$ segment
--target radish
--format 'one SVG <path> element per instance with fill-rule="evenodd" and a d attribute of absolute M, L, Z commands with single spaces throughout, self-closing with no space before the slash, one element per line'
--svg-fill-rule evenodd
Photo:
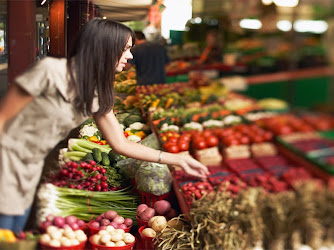
<path fill-rule="evenodd" d="M 46 220 L 52 222 L 54 220 L 55 216 L 53 214 L 49 214 L 46 218 Z"/>
<path fill-rule="evenodd" d="M 94 221 L 90 223 L 90 225 L 92 228 L 99 229 L 100 227 L 100 223 L 96 221 Z"/>
<path fill-rule="evenodd" d="M 106 226 L 110 224 L 110 221 L 107 219 L 102 219 L 100 223 L 101 223 L 101 226 Z"/>

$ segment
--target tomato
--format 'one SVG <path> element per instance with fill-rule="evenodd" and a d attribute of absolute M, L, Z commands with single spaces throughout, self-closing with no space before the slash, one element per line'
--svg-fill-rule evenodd
<path fill-rule="evenodd" d="M 176 142 L 178 142 L 178 138 L 174 136 L 170 136 L 172 137 L 168 137 L 167 140 L 167 141 L 172 142 L 178 143 Z"/>
<path fill-rule="evenodd" d="M 189 135 L 182 135 L 179 137 L 179 141 L 188 141 L 189 142 L 191 138 L 191 136 Z"/>
<path fill-rule="evenodd" d="M 227 137 L 223 139 L 223 143 L 227 146 L 235 145 L 239 145 L 239 142 L 236 138 L 232 137 Z"/>
<path fill-rule="evenodd" d="M 168 150 L 168 148 L 172 145 L 176 145 L 176 142 L 168 142 L 170 141 L 166 142 L 163 146 L 163 147 L 167 152 Z"/>
<path fill-rule="evenodd" d="M 167 146 L 167 151 L 171 153 L 178 153 L 180 150 L 178 146 L 179 145 L 174 144 L 170 144 L 172 145 Z"/>
<path fill-rule="evenodd" d="M 195 141 L 194 142 L 194 147 L 197 149 L 205 149 L 207 146 L 207 144 L 205 140 L 203 139 L 199 139 Z"/>
<path fill-rule="evenodd" d="M 212 131 L 208 129 L 206 129 L 202 132 L 202 136 L 204 137 L 208 137 L 213 135 Z"/>
<path fill-rule="evenodd" d="M 249 144 L 250 142 L 250 140 L 248 136 L 242 136 L 240 139 L 240 143 L 243 144 Z"/>
<path fill-rule="evenodd" d="M 219 141 L 217 137 L 212 135 L 210 137 L 209 135 L 206 139 L 206 142 L 208 147 L 214 147 L 218 145 Z"/>
<path fill-rule="evenodd" d="M 263 136 L 264 137 L 266 141 L 270 141 L 273 137 L 273 133 L 269 131 L 266 131 Z"/>
<path fill-rule="evenodd" d="M 179 150 L 182 151 L 187 151 L 189 148 L 189 141 L 184 141 L 180 140 L 178 143 Z"/>

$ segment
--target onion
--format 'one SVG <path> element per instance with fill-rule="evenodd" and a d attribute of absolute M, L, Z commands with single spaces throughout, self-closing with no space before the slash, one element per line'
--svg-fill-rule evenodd
<path fill-rule="evenodd" d="M 109 247 L 115 247 L 116 246 L 114 242 L 112 241 L 110 241 L 105 244 L 105 245 Z"/>
<path fill-rule="evenodd" d="M 110 210 L 108 212 L 107 210 L 104 214 L 104 217 L 107 219 L 112 220 L 116 217 L 118 216 L 117 212 Z"/>
<path fill-rule="evenodd" d="M 50 246 L 55 247 L 60 247 L 61 245 L 60 241 L 55 239 L 54 239 L 50 241 L 49 244 Z"/>
<path fill-rule="evenodd" d="M 65 222 L 65 219 L 64 218 L 60 216 L 56 216 L 53 221 L 53 224 L 58 227 L 60 227 L 60 228 L 64 226 Z"/>
<path fill-rule="evenodd" d="M 90 226 L 95 229 L 99 229 L 100 227 L 100 223 L 96 221 L 94 221 L 90 223 Z"/>
<path fill-rule="evenodd" d="M 81 243 L 76 239 L 71 239 L 71 245 L 73 246 L 78 245 Z"/>
<path fill-rule="evenodd" d="M 95 234 L 94 234 L 91 239 L 91 240 L 93 243 L 98 245 L 100 242 L 101 235 Z"/>
<path fill-rule="evenodd" d="M 133 221 L 132 220 L 131 218 L 127 218 L 124 220 L 124 224 L 128 227 L 132 226 Z"/>
<path fill-rule="evenodd" d="M 125 232 L 123 229 L 115 229 L 115 231 L 113 232 L 123 235 Z"/>
<path fill-rule="evenodd" d="M 76 235 L 72 229 L 68 228 L 64 230 L 64 236 L 65 236 L 70 239 L 72 239 L 76 237 Z"/>
<path fill-rule="evenodd" d="M 113 226 L 109 225 L 106 227 L 106 231 L 110 232 L 108 233 L 114 232 L 115 228 Z"/>
<path fill-rule="evenodd" d="M 58 228 L 54 226 L 50 225 L 52 226 L 48 226 L 46 229 L 46 232 L 50 235 L 52 233 L 58 230 Z"/>
<path fill-rule="evenodd" d="M 124 246 L 127 244 L 122 240 L 118 241 L 115 243 L 115 246 L 120 247 Z"/>
<path fill-rule="evenodd" d="M 107 234 L 109 234 L 109 232 L 105 230 L 101 230 L 97 233 L 102 236 L 102 235 Z"/>
<path fill-rule="evenodd" d="M 95 221 L 99 222 L 104 218 L 102 217 L 104 216 L 100 215 L 96 217 Z"/>
<path fill-rule="evenodd" d="M 118 224 L 119 225 L 124 223 L 124 217 L 120 216 L 118 216 L 114 218 L 113 221 L 114 222 Z"/>
<path fill-rule="evenodd" d="M 129 233 L 125 233 L 123 236 L 123 240 L 126 244 L 131 243 L 133 243 L 135 241 L 135 237 L 131 234 Z"/>
<path fill-rule="evenodd" d="M 71 225 L 70 223 L 70 228 L 71 226 L 72 230 L 74 230 L 74 231 L 79 229 L 80 228 L 78 224 L 76 223 L 72 223 Z"/>
<path fill-rule="evenodd" d="M 114 229 L 118 229 L 118 225 L 119 226 L 116 222 L 111 222 L 109 225 L 114 227 Z"/>
<path fill-rule="evenodd" d="M 55 231 L 49 234 L 51 238 L 57 240 L 61 239 L 62 235 L 62 233 L 61 232 L 57 230 L 58 231 Z"/>
<path fill-rule="evenodd" d="M 106 226 L 102 226 L 101 225 L 100 230 L 105 230 L 106 228 Z"/>
<path fill-rule="evenodd" d="M 69 239 L 65 237 L 64 237 L 60 239 L 60 242 L 62 246 L 71 246 L 72 244 L 71 239 Z"/>
<path fill-rule="evenodd" d="M 118 229 L 123 229 L 124 230 L 128 228 L 125 224 L 120 224 L 119 226 L 118 224 Z"/>
<path fill-rule="evenodd" d="M 76 223 L 77 222 L 77 218 L 75 216 L 71 215 L 66 217 L 65 218 L 65 223 L 69 224 L 69 225 L 73 223 Z"/>
<path fill-rule="evenodd" d="M 86 224 L 83 220 L 79 219 L 78 221 L 77 219 L 77 223 L 80 228 L 84 226 Z"/>
<path fill-rule="evenodd" d="M 50 240 L 51 242 L 51 236 L 50 238 L 49 234 L 44 234 L 40 237 L 40 241 L 45 244 L 49 244 Z"/>
<path fill-rule="evenodd" d="M 111 240 L 115 242 L 120 241 L 123 239 L 123 235 L 119 233 L 114 233 L 109 236 L 111 236 Z"/>
<path fill-rule="evenodd" d="M 87 238 L 86 234 L 82 233 L 84 234 L 76 235 L 76 239 L 80 242 L 83 242 L 87 240 Z"/>
<path fill-rule="evenodd" d="M 107 234 L 102 235 L 100 241 L 104 244 L 105 244 L 111 240 L 111 236 L 108 232 Z"/>
<path fill-rule="evenodd" d="M 41 230 L 42 232 L 46 232 L 46 229 L 53 224 L 52 223 L 51 221 L 43 221 L 40 225 Z"/>
<path fill-rule="evenodd" d="M 110 223 L 109 219 L 102 219 L 100 223 L 101 223 L 101 226 L 106 226 L 110 224 Z"/>

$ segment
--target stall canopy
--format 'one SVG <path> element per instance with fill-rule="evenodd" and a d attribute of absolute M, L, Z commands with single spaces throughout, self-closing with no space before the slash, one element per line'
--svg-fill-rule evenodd
<path fill-rule="evenodd" d="M 152 0 L 94 0 L 94 4 L 101 9 L 101 15 L 111 20 L 123 21 L 127 21 L 142 20 L 148 15 L 149 8 L 152 4 Z"/>

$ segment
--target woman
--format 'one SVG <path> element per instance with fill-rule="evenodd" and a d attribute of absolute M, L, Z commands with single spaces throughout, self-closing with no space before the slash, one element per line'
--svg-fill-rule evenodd
<path fill-rule="evenodd" d="M 179 165 L 189 174 L 203 179 L 208 172 L 206 167 L 194 159 L 155 150 L 127 140 L 124 136 L 121 128 L 113 113 L 114 90 L 113 85 L 115 73 L 122 71 L 127 61 L 133 58 L 130 50 L 134 42 L 134 34 L 130 28 L 120 23 L 101 19 L 93 19 L 82 30 L 71 54 L 68 59 L 45 58 L 21 76 L 17 77 L 0 104 L 0 228 L 7 228 L 17 232 L 23 229 L 29 214 L 34 195 L 41 176 L 44 158 L 56 145 L 59 141 L 65 138 L 72 129 L 78 127 L 88 116 L 93 116 L 104 137 L 113 149 L 119 154 L 145 161 Z"/>

